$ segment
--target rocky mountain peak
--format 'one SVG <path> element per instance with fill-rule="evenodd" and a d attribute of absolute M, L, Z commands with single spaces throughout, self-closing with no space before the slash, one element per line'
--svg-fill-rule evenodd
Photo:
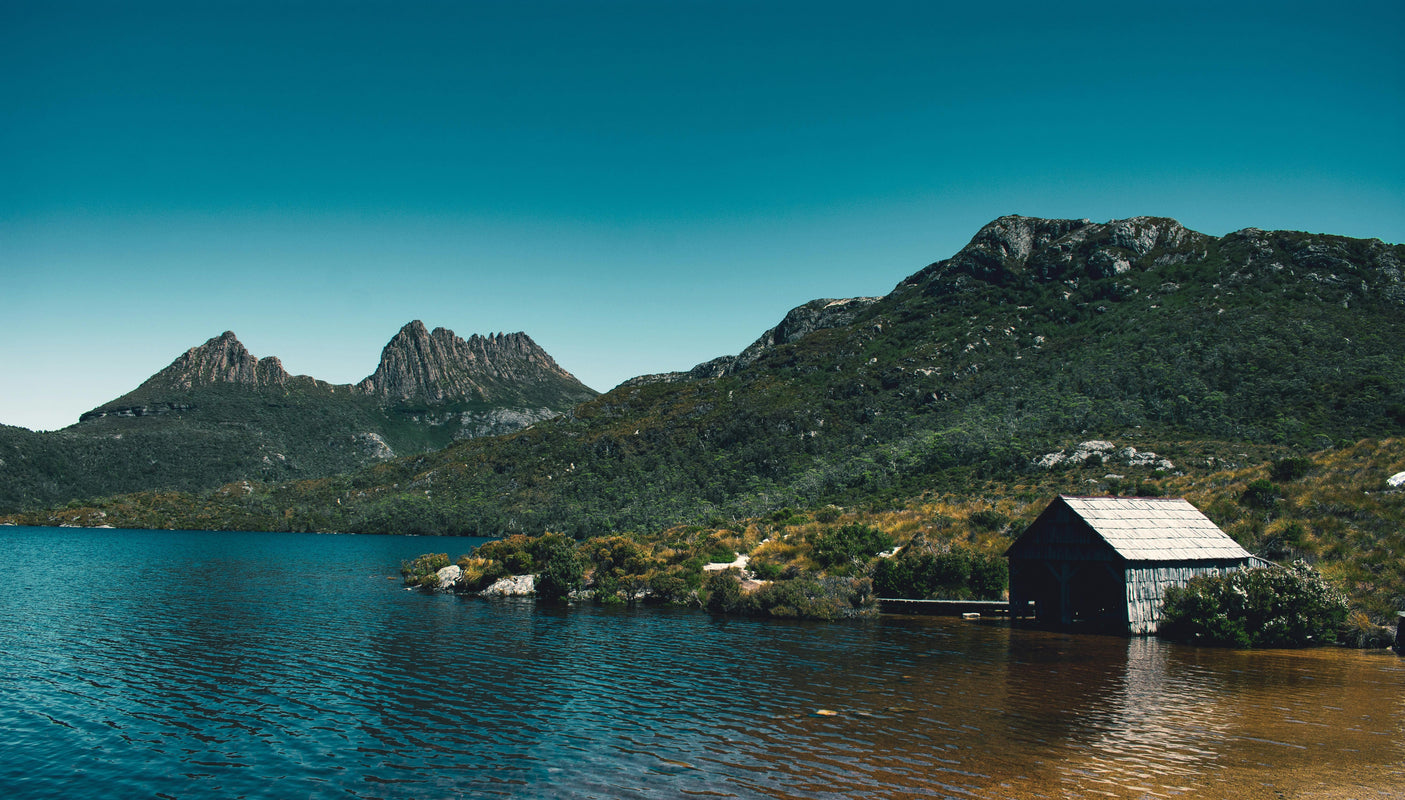
<path fill-rule="evenodd" d="M 230 330 L 190 349 L 150 380 L 170 386 L 188 389 L 201 385 L 230 383 L 254 387 L 283 385 L 290 377 L 277 357 L 255 358 Z"/>
<path fill-rule="evenodd" d="M 905 280 L 902 285 L 916 285 L 938 279 L 959 281 L 972 278 L 1000 284 L 1022 275 L 1045 281 L 1083 276 L 1097 278 L 1171 262 L 1183 262 L 1203 257 L 1213 237 L 1187 229 L 1172 218 L 1141 216 L 1095 224 L 1086 219 L 1043 219 L 1013 215 L 1001 217 L 983 227 L 964 248 L 952 257 L 932 265 Z"/>
<path fill-rule="evenodd" d="M 982 269 L 993 269 L 1023 266 L 1032 254 L 1074 231 L 1084 228 L 1092 224 L 1089 220 L 1045 219 L 1007 214 L 982 227 L 965 247 L 952 260 L 963 259 Z"/>
<path fill-rule="evenodd" d="M 418 319 L 402 327 L 385 347 L 376 371 L 357 385 L 358 391 L 392 401 L 421 401 L 435 403 L 459 400 L 495 401 L 528 387 L 545 386 L 587 399 L 595 394 L 562 368 L 525 333 L 474 335 L 465 340 L 443 326 L 430 330 Z"/>

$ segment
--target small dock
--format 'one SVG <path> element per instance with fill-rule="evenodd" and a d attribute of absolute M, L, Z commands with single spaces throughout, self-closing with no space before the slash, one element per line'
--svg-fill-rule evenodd
<path fill-rule="evenodd" d="M 967 614 L 977 614 L 995 616 L 1009 616 L 1011 606 L 1005 601 L 959 600 L 928 600 L 879 598 L 880 611 L 886 613 L 951 616 L 961 616 Z M 1033 603 L 1029 602 L 1029 615 L 1033 614 Z"/>

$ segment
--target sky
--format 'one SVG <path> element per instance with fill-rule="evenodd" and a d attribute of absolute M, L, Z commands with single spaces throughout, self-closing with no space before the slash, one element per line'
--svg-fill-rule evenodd
<path fill-rule="evenodd" d="M 383 345 L 411 319 L 467 335 L 525 330 L 567 370 L 602 392 L 635 375 L 676 370 L 741 350 L 796 306 L 816 297 L 880 296 L 917 269 L 955 253 L 986 223 L 1003 214 L 1106 220 L 1139 215 L 1169 216 L 1210 235 L 1256 226 L 1405 241 L 1405 3 L 1026 3 L 539 0 L 424 2 L 0 1 L 0 423 L 48 431 L 132 389 L 191 347 L 231 329 L 256 357 L 278 356 L 290 372 L 346 384 L 373 373 Z"/>

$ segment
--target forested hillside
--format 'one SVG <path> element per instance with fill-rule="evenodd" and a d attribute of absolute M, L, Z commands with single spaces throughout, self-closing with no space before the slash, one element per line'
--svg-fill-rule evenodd
<path fill-rule="evenodd" d="M 1247 229 L 1218 239 L 1187 230 L 1170 219 L 1138 218 L 1108 223 L 1006 217 L 989 224 L 958 254 L 913 274 L 882 299 L 861 302 L 817 301 L 800 308 L 739 358 L 723 358 L 692 371 L 633 381 L 558 418 L 508 436 L 459 442 L 441 451 L 395 460 L 343 476 L 285 484 L 254 484 L 193 497 L 147 496 L 100 504 L 111 524 L 478 534 L 554 531 L 580 536 L 765 514 L 783 506 L 899 502 L 932 490 L 958 490 L 975 479 L 1016 480 L 1034 472 L 1040 456 L 1086 439 L 1110 439 L 1150 451 L 1210 442 L 1217 453 L 1314 451 L 1401 432 L 1405 417 L 1405 362 L 1397 352 L 1405 330 L 1404 248 L 1371 240 Z M 1153 476 L 1154 465 L 1116 467 L 1131 483 Z"/>

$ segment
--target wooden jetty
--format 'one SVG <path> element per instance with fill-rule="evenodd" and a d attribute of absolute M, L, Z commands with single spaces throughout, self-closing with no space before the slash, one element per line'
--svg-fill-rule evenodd
<path fill-rule="evenodd" d="M 1012 607 L 1005 601 L 965 600 L 935 600 L 879 598 L 880 611 L 888 613 L 947 616 L 960 616 L 971 613 L 993 616 L 1008 616 Z M 1029 614 L 1033 614 L 1031 602 Z"/>

